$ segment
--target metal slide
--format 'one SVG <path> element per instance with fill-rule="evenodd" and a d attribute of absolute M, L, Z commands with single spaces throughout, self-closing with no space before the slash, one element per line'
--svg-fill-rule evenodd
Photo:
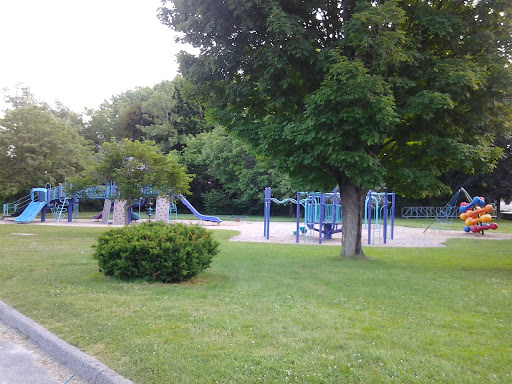
<path fill-rule="evenodd" d="M 182 202 L 194 215 L 195 216 L 201 220 L 206 221 L 214 222 L 219 223 L 223 221 L 219 218 L 214 216 L 210 216 L 204 215 L 200 213 L 190 204 L 186 198 L 181 195 L 177 196 Z"/>
<path fill-rule="evenodd" d="M 40 212 L 45 206 L 46 202 L 42 202 L 38 201 L 36 202 L 32 201 L 27 207 L 19 217 L 15 218 L 14 222 L 21 223 L 27 223 L 33 221 Z"/>

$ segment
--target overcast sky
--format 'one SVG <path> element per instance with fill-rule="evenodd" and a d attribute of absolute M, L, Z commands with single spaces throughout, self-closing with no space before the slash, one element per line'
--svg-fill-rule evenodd
<path fill-rule="evenodd" d="M 29 87 L 40 100 L 52 103 L 56 99 L 76 112 L 82 112 L 85 107 L 95 108 L 105 99 L 137 86 L 151 86 L 163 80 L 171 80 L 177 75 L 177 66 L 174 55 L 183 48 L 174 43 L 174 34 L 170 29 L 162 25 L 156 17 L 157 9 L 161 4 L 159 0 L 0 0 L 0 90 L 6 87 L 12 88 L 20 82 Z M 0 104 L 1 110 L 6 106 Z"/>

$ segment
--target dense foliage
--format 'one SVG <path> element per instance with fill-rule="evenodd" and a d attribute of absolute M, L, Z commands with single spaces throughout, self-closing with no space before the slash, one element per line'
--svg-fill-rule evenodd
<path fill-rule="evenodd" d="M 83 135 L 98 145 L 113 138 L 117 140 L 125 139 L 142 140 L 153 140 L 164 153 L 174 150 L 181 150 L 188 135 L 195 135 L 209 129 L 204 119 L 204 111 L 201 104 L 186 97 L 186 84 L 182 78 L 178 77 L 172 81 L 164 81 L 152 87 L 141 87 L 112 96 L 110 100 L 102 103 L 98 109 L 89 111 L 90 119 L 82 131 Z"/>
<path fill-rule="evenodd" d="M 199 0 L 176 0 L 160 14 L 163 23 L 182 33 L 180 40 L 199 49 L 199 55 L 184 53 L 179 57 L 182 74 L 198 86 L 199 92 L 214 110 L 217 121 L 250 143 L 261 154 L 272 158 L 278 167 L 309 185 L 340 185 L 344 214 L 342 252 L 344 256 L 364 256 L 361 245 L 361 232 L 363 201 L 368 188 L 392 187 L 395 192 L 420 197 L 450 190 L 441 177 L 448 169 L 458 169 L 468 173 L 492 170 L 501 151 L 492 144 L 496 135 L 510 129 L 510 95 L 512 88 L 510 58 L 512 2 L 506 1 L 479 1 L 359 0 L 290 2 L 285 0 L 263 2 L 258 0 L 210 2 Z"/>
<path fill-rule="evenodd" d="M 17 105 L 17 108 L 7 111 L 4 117 L 0 121 L 0 173 L 0 197 L 5 199 L 28 194 L 32 187 L 44 187 L 47 183 L 56 184 L 64 181 L 67 176 L 76 174 L 83 170 L 91 155 L 90 150 L 84 139 L 78 133 L 79 128 L 71 120 L 59 115 L 47 106 L 33 104 Z"/>
<path fill-rule="evenodd" d="M 182 154 L 182 161 L 188 168 L 190 172 L 196 175 L 191 185 L 194 195 L 189 199 L 200 207 L 204 205 L 206 211 L 215 214 L 261 214 L 263 206 L 263 189 L 268 186 L 272 187 L 274 196 L 280 197 L 293 195 L 290 179 L 285 175 L 279 174 L 269 162 L 255 157 L 247 144 L 227 134 L 222 127 L 217 127 L 212 131 L 188 138 Z"/>
<path fill-rule="evenodd" d="M 94 258 L 98 260 L 99 266 L 106 276 L 112 276 L 121 280 L 131 280 L 142 279 L 154 282 L 174 283 L 186 281 L 196 276 L 210 265 L 212 259 L 218 252 L 219 243 L 213 237 L 210 231 L 198 226 L 187 226 L 180 224 L 169 225 L 159 222 L 153 222 L 113 229 L 100 234 L 94 247 Z"/>
<path fill-rule="evenodd" d="M 129 216 L 128 212 L 133 201 L 144 196 L 167 196 L 172 193 L 176 195 L 188 193 L 189 184 L 193 176 L 188 174 L 185 166 L 179 163 L 177 155 L 173 153 L 164 156 L 153 141 L 143 141 L 125 139 L 118 142 L 106 142 L 102 144 L 100 150 L 82 174 L 69 179 L 70 183 L 80 189 L 85 185 L 102 185 L 106 183 L 115 182 L 115 199 L 127 200 L 125 207 L 125 223 L 129 224 Z M 146 187 L 151 188 L 143 192 Z"/>

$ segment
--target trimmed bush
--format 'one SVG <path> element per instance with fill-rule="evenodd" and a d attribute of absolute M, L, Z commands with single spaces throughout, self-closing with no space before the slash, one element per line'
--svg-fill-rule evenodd
<path fill-rule="evenodd" d="M 219 243 L 213 237 L 210 231 L 198 226 L 187 226 L 180 224 L 167 224 L 159 222 L 153 222 L 109 230 L 99 236 L 96 244 L 93 245 L 95 258 L 104 274 L 123 280 L 131 280 L 142 279 L 153 282 L 173 283 L 187 281 L 208 267 L 212 259 L 218 252 Z"/>

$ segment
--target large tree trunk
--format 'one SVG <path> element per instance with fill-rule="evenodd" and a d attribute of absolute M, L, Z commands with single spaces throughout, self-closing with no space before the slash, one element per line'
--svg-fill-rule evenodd
<path fill-rule="evenodd" d="M 364 253 L 362 247 L 362 227 L 363 221 L 364 203 L 368 190 L 355 186 L 351 181 L 344 178 L 340 183 L 340 201 L 342 209 L 342 227 L 341 256 L 345 258 L 369 259 Z"/>

